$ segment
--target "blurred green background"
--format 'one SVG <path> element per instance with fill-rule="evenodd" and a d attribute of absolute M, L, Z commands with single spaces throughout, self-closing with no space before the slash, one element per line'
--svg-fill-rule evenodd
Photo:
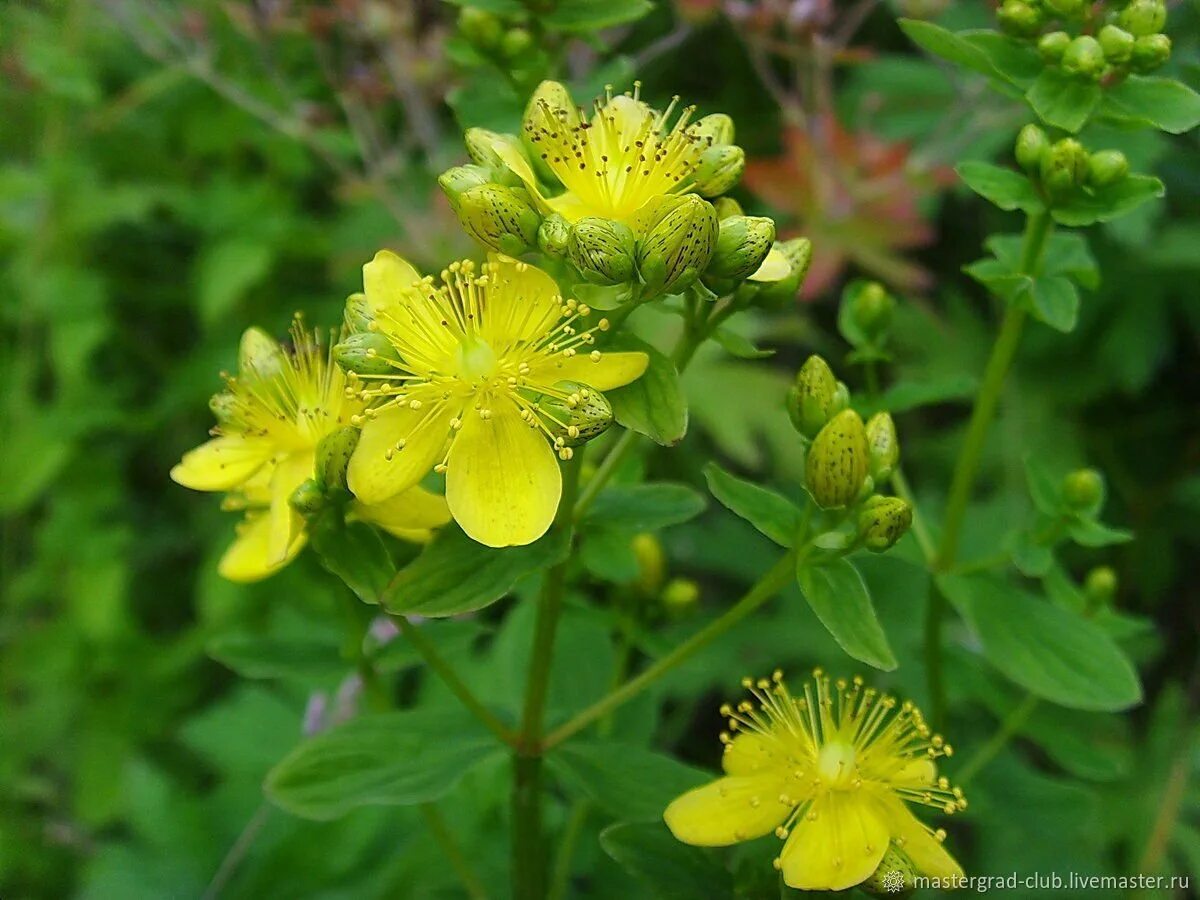
<path fill-rule="evenodd" d="M 352 713 L 358 687 L 337 663 L 345 592 L 307 556 L 268 582 L 248 587 L 220 582 L 214 564 L 232 533 L 233 517 L 168 481 L 167 470 L 210 426 L 206 403 L 251 323 L 282 334 L 294 310 L 332 327 L 371 254 L 387 245 L 429 269 L 472 251 L 436 185 L 437 172 L 464 159 L 460 130 L 469 124 L 515 130 L 525 92 L 548 70 L 568 78 L 582 96 L 639 77 L 655 101 L 677 92 L 706 112 L 730 112 L 751 160 L 739 199 L 815 241 L 817 266 L 796 308 L 744 326 L 775 358 L 752 363 L 709 351 L 687 375 L 694 427 L 685 445 L 648 458 L 650 470 L 703 486 L 698 470 L 708 458 L 783 486 L 795 483 L 794 434 L 780 408 L 788 377 L 805 354 L 818 351 L 861 388 L 835 326 L 839 287 L 849 275 L 883 279 L 902 299 L 888 380 L 925 391 L 895 408 L 910 479 L 930 510 L 942 501 L 970 396 L 990 341 L 991 306 L 959 268 L 980 256 L 983 237 L 1020 226 L 955 185 L 953 162 L 1005 155 L 1027 111 L 915 54 L 895 24 L 896 15 L 937 14 L 949 28 L 988 22 L 987 3 L 694 0 L 568 4 L 579 13 L 510 38 L 499 66 L 457 29 L 457 7 L 432 0 L 9 2 L 0 7 L 0 366 L 5 381 L 0 440 L 3 600 L 0 622 L 0 897 L 258 897 L 455 897 L 461 893 L 415 810 L 367 809 L 330 823 L 303 823 L 263 804 L 262 775 L 310 729 Z M 1107 520 L 1137 532 L 1135 543 L 1068 555 L 1076 579 L 1100 563 L 1118 570 L 1122 636 L 1146 680 L 1146 706 L 1118 716 L 1039 708 L 1021 735 L 971 786 L 972 809 L 952 833 L 968 871 L 1180 871 L 1200 878 L 1198 594 L 1194 563 L 1200 553 L 1200 293 L 1200 176 L 1196 138 L 1094 129 L 1089 134 L 1166 180 L 1167 199 L 1089 235 L 1103 275 L 1072 335 L 1031 328 L 988 450 L 982 499 L 968 522 L 963 557 L 984 555 L 1031 514 L 1021 460 L 1034 453 L 1056 472 L 1091 463 L 1109 478 Z M 618 716 L 620 733 L 711 768 L 717 761 L 718 704 L 747 672 L 821 664 L 846 674 L 850 663 L 791 595 Z M 672 573 L 698 581 L 701 617 L 728 604 L 771 557 L 761 538 L 717 509 L 667 534 Z M 451 635 L 455 659 L 493 705 L 516 710 L 532 617 L 518 598 Z M 505 885 L 507 761 L 498 755 L 441 805 L 489 885 Z M 951 629 L 951 736 L 962 751 L 985 742 L 1018 695 L 981 666 L 964 631 Z M 561 706 L 578 706 L 606 691 L 616 666 L 607 622 L 576 603 L 560 640 Z M 867 571 L 888 599 L 879 609 L 903 666 L 885 682 L 921 700 L 920 623 L 926 589 L 880 558 Z M 572 896 L 645 896 L 600 850 L 594 835 L 612 816 L 591 815 L 577 849 Z M 1173 74 L 1196 86 L 1199 3 L 1172 4 Z M 393 689 L 402 699 L 439 693 L 397 652 Z M 788 73 L 796 48 L 830 48 L 798 92 Z M 247 666 L 238 654 L 253 640 L 278 651 L 274 666 Z M 685 616 L 656 637 L 665 647 L 696 626 Z M 672 327 L 647 311 L 638 327 L 653 338 Z M 628 579 L 619 554 L 588 564 Z M 219 868 L 242 835 L 237 871 Z"/>

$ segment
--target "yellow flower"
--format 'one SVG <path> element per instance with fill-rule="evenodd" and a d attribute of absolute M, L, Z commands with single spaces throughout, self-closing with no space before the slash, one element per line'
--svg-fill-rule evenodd
<path fill-rule="evenodd" d="M 648 359 L 643 353 L 602 353 L 594 348 L 594 331 L 607 329 L 607 319 L 586 328 L 590 308 L 562 297 L 554 280 L 543 271 L 504 256 L 492 256 L 479 273 L 470 261 L 455 262 L 437 284 L 391 252 L 381 251 L 364 268 L 365 299 L 373 318 L 370 328 L 386 337 L 397 353 L 393 374 L 361 374 L 362 396 L 374 404 L 362 417 L 362 436 L 347 471 L 349 487 L 362 502 L 379 503 L 416 484 L 431 468 L 446 473 L 446 498 L 455 520 L 475 541 L 497 547 L 530 543 L 545 533 L 560 503 L 561 479 L 557 457 L 570 458 L 570 443 L 587 436 L 561 413 L 563 409 L 590 410 L 603 402 L 601 391 L 628 384 L 644 372 Z"/>
<path fill-rule="evenodd" d="M 883 859 L 909 861 L 916 872 L 938 878 L 960 877 L 963 871 L 943 847 L 944 831 L 933 831 L 912 815 L 905 803 L 926 804 L 950 814 L 967 807 L 962 792 L 937 775 L 935 760 L 953 752 L 940 736 L 932 735 L 916 707 L 863 687 L 862 679 L 832 681 L 818 669 L 801 696 L 792 696 L 778 671 L 771 680 L 743 681 L 755 699 L 720 709 L 729 720 L 729 732 L 722 733 L 724 777 L 677 798 L 665 811 L 665 821 L 678 840 L 698 846 L 724 846 L 774 833 L 785 842 L 775 863 L 788 886 L 803 890 L 844 890 L 871 878 Z"/>
<path fill-rule="evenodd" d="M 614 96 L 608 89 L 603 103 L 597 100 L 590 119 L 577 109 L 566 88 L 557 82 L 543 82 L 530 101 L 522 125 L 527 146 L 564 187 L 564 193 L 548 198 L 543 195 L 528 160 L 513 143 L 495 142 L 492 149 L 518 175 L 544 210 L 560 213 L 572 223 L 589 215 L 631 223 L 634 216 L 647 202 L 666 195 L 687 192 L 695 188 L 694 177 L 704 151 L 713 145 L 726 117 L 713 116 L 689 126 L 694 107 L 685 108 L 673 124 L 669 126 L 678 98 L 663 112 L 655 111 L 639 99 L 639 87 L 633 93 Z"/>
<path fill-rule="evenodd" d="M 227 492 L 224 508 L 246 512 L 236 539 L 218 564 L 221 576 L 244 583 L 265 578 L 287 564 L 305 544 L 303 521 L 288 502 L 298 487 L 313 476 L 318 445 L 327 435 L 350 425 L 364 403 L 347 391 L 346 375 L 330 360 L 328 348 L 297 319 L 291 330 L 292 347 L 286 349 L 260 329 L 248 329 L 241 340 L 238 376 L 225 376 L 227 388 L 210 403 L 218 420 L 213 439 L 187 453 L 170 472 L 173 481 L 195 490 Z M 428 539 L 431 529 L 450 521 L 444 499 L 418 487 L 377 506 L 351 504 L 350 514 L 410 540 Z"/>

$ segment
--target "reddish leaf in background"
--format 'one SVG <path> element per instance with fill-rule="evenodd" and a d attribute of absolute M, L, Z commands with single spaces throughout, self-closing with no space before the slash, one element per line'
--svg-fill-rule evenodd
<path fill-rule="evenodd" d="M 869 134 L 848 132 L 833 116 L 823 116 L 811 131 L 791 126 L 784 132 L 785 153 L 777 158 L 749 162 L 744 177 L 744 185 L 779 212 L 784 234 L 803 233 L 814 242 L 814 260 L 801 296 L 811 300 L 831 287 L 849 263 L 901 291 L 926 289 L 933 281 L 930 273 L 904 256 L 903 251 L 932 243 L 934 230 L 921 211 L 922 202 L 954 179 L 950 170 L 909 172 L 909 145 L 890 143 Z"/>

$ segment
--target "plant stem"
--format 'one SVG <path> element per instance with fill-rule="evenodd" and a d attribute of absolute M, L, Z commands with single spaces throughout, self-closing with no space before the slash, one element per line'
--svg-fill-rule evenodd
<path fill-rule="evenodd" d="M 565 594 L 567 569 L 571 560 L 570 552 L 567 558 L 547 572 L 539 598 L 521 728 L 514 754 L 514 777 L 512 794 L 513 860 L 513 893 L 515 900 L 543 900 L 546 890 L 546 872 L 541 816 L 541 736 L 556 633 Z M 553 528 L 572 529 L 583 452 L 577 452 L 563 467 L 563 493 Z"/>
<path fill-rule="evenodd" d="M 413 625 L 405 616 L 393 613 L 390 617 L 405 639 L 409 641 L 429 666 L 443 681 L 470 712 L 501 741 L 512 746 L 516 746 L 516 738 L 510 729 L 485 707 L 442 657 L 417 626 Z"/>
<path fill-rule="evenodd" d="M 202 895 L 202 900 L 215 900 L 220 894 L 254 843 L 272 813 L 272 806 L 264 801 L 253 814 L 221 862 L 218 869 Z"/>
<path fill-rule="evenodd" d="M 994 759 L 1020 729 L 1038 704 L 1038 698 L 1030 694 L 1008 713 L 995 733 L 960 769 L 958 779 L 960 785 L 965 785 L 981 770 Z"/>
<path fill-rule="evenodd" d="M 760 607 L 795 577 L 796 550 L 784 555 L 772 568 L 765 573 L 735 605 L 683 643 L 640 673 L 547 735 L 542 744 L 542 752 L 549 750 L 632 698 L 725 633 Z"/>
<path fill-rule="evenodd" d="M 454 836 L 434 804 L 430 803 L 421 803 L 419 808 L 430 830 L 465 888 L 467 896 L 475 900 L 487 900 L 487 894 Z"/>
<path fill-rule="evenodd" d="M 964 443 L 956 462 L 947 503 L 941 539 L 933 568 L 937 572 L 945 572 L 955 565 L 961 534 L 961 529 L 969 503 L 991 423 L 995 415 L 1005 380 L 1016 352 L 1027 316 L 1026 311 L 1014 302 L 1006 306 L 1000 329 L 988 360 L 968 425 Z M 942 670 L 941 624 L 947 602 L 934 583 L 931 591 L 925 625 L 925 657 L 931 702 L 931 719 L 935 728 L 944 720 L 945 698 Z M 1051 224 L 1049 212 L 1042 211 L 1027 217 L 1020 267 L 1021 274 L 1037 276 Z"/>
<path fill-rule="evenodd" d="M 581 519 L 621 463 L 638 441 L 639 433 L 627 429 L 612 446 L 582 490 L 573 510 L 573 518 L 577 522 Z"/>

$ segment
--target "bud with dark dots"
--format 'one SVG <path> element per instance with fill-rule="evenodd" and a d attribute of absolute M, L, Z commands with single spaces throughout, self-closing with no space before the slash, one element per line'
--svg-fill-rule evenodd
<path fill-rule="evenodd" d="M 568 253 L 572 262 L 586 280 L 594 284 L 611 285 L 628 282 L 633 276 L 635 267 L 636 239 L 631 229 L 622 222 L 598 217 L 583 217 L 571 227 L 568 242 Z"/>
<path fill-rule="evenodd" d="M 811 355 L 799 370 L 787 396 L 787 408 L 794 426 L 800 433 L 813 439 L 834 413 L 837 390 L 837 381 L 832 371 L 824 359 L 816 355 Z"/>
<path fill-rule="evenodd" d="M 536 402 L 536 408 L 557 448 L 580 446 L 604 433 L 612 425 L 613 413 L 611 405 L 603 393 L 585 385 L 569 381 L 560 381 L 554 385 L 556 395 L 544 395 Z"/>
<path fill-rule="evenodd" d="M 1115 25 L 1110 24 L 1101 29 L 1098 35 L 1098 40 L 1106 59 L 1110 64 L 1119 65 L 1128 62 L 1132 56 L 1135 38 L 1131 33 Z"/>
<path fill-rule="evenodd" d="M 1081 35 L 1073 39 L 1063 55 L 1060 64 L 1064 72 L 1083 78 L 1097 80 L 1103 73 L 1107 63 L 1103 49 L 1097 39 L 1089 35 Z"/>
<path fill-rule="evenodd" d="M 745 168 L 745 154 L 740 146 L 724 144 L 709 147 L 701 153 L 699 162 L 691 177 L 697 192 L 703 197 L 715 197 L 727 192 L 737 184 Z"/>
<path fill-rule="evenodd" d="M 1044 18 L 1040 9 L 1022 0 L 1005 0 L 996 14 L 1002 30 L 1010 34 L 1027 37 L 1036 33 L 1043 23 Z"/>
<path fill-rule="evenodd" d="M 293 510 L 304 518 L 309 518 L 319 513 L 326 503 L 326 497 L 317 481 L 310 478 L 300 484 L 292 493 L 288 501 Z"/>
<path fill-rule="evenodd" d="M 1067 507 L 1075 513 L 1093 514 L 1098 513 L 1104 501 L 1104 478 L 1097 470 L 1088 468 L 1072 471 L 1065 476 L 1062 483 L 1062 494 Z"/>
<path fill-rule="evenodd" d="M 347 489 L 346 472 L 352 455 L 358 444 L 361 432 L 356 428 L 347 426 L 339 429 L 325 436 L 317 446 L 316 457 L 316 479 L 319 486 L 326 491 Z"/>
<path fill-rule="evenodd" d="M 487 184 L 464 191 L 453 205 L 464 230 L 471 236 L 486 246 L 515 257 L 536 247 L 537 234 L 541 221 L 540 217 L 530 204 L 515 189 L 493 184 Z"/>
<path fill-rule="evenodd" d="M 1032 123 L 1024 126 L 1019 132 L 1015 146 L 1015 157 L 1019 165 L 1028 172 L 1033 172 L 1039 169 L 1043 157 L 1046 153 L 1050 146 L 1050 142 L 1044 130 L 1037 125 Z"/>
<path fill-rule="evenodd" d="M 1117 22 L 1120 26 L 1136 37 L 1147 36 L 1161 32 L 1166 24 L 1167 16 L 1167 10 L 1164 0 L 1132 0 L 1119 14 Z"/>
<path fill-rule="evenodd" d="M 1133 68 L 1139 72 L 1147 72 L 1161 67 L 1170 58 L 1172 45 L 1169 37 L 1163 33 L 1136 37 L 1130 61 Z"/>
<path fill-rule="evenodd" d="M 1071 36 L 1065 31 L 1055 31 L 1043 35 L 1038 42 L 1038 51 L 1043 60 L 1049 63 L 1059 63 L 1071 41 Z"/>
<path fill-rule="evenodd" d="M 847 409 L 836 415 L 825 424 L 814 440 L 806 458 L 806 482 L 808 489 L 822 508 L 837 508 L 846 506 L 856 499 L 868 475 L 869 455 L 865 426 L 857 412 Z"/>
<path fill-rule="evenodd" d="M 719 222 L 731 216 L 739 216 L 744 215 L 744 211 L 740 204 L 733 197 L 723 196 L 713 200 L 712 203 Z"/>
<path fill-rule="evenodd" d="M 880 412 L 872 416 L 866 424 L 869 452 L 869 472 L 876 484 L 882 484 L 888 479 L 899 462 L 900 452 L 898 438 L 893 420 L 888 412 Z"/>
<path fill-rule="evenodd" d="M 242 379 L 267 381 L 281 375 L 287 366 L 285 352 L 277 341 L 260 328 L 250 327 L 243 333 L 239 346 L 239 374 Z"/>
<path fill-rule="evenodd" d="M 794 301 L 812 262 L 812 244 L 808 238 L 794 238 L 786 241 L 776 243 L 774 249 L 789 263 L 790 271 L 786 277 L 770 282 L 761 283 L 755 296 L 755 303 L 765 308 L 778 308 Z"/>
<path fill-rule="evenodd" d="M 651 294 L 680 292 L 695 282 L 710 260 L 716 241 L 718 225 L 712 205 L 694 193 L 680 196 L 667 196 L 639 211 L 637 227 L 640 236 L 637 249 L 637 268 Z"/>
<path fill-rule="evenodd" d="M 772 248 L 775 236 L 775 224 L 770 218 L 762 217 L 733 216 L 720 221 L 715 249 L 706 270 L 706 275 L 722 279 L 743 280 L 756 272 Z"/>
<path fill-rule="evenodd" d="M 892 547 L 910 529 L 912 522 L 912 510 L 909 504 L 900 498 L 875 495 L 866 500 L 859 513 L 857 521 L 858 535 L 867 549 L 873 552 L 883 552 Z"/>
<path fill-rule="evenodd" d="M 915 890 L 917 870 L 912 861 L 895 843 L 890 843 L 875 871 L 863 882 L 858 887 L 873 895 L 895 898 L 900 898 L 910 894 Z"/>
<path fill-rule="evenodd" d="M 1118 578 L 1116 573 L 1110 566 L 1100 566 L 1091 570 L 1086 577 L 1084 585 L 1084 593 L 1090 609 L 1102 609 L 1110 606 L 1116 594 L 1118 586 Z"/>
<path fill-rule="evenodd" d="M 571 226 L 567 219 L 558 213 L 551 213 L 544 218 L 538 230 L 537 241 L 539 249 L 547 255 L 557 258 L 561 258 L 567 255 L 571 233 Z"/>
<path fill-rule="evenodd" d="M 1105 187 L 1116 183 L 1125 178 L 1129 170 L 1129 162 L 1123 153 L 1117 150 L 1103 150 L 1091 154 L 1089 158 L 1087 178 L 1089 183 L 1095 187 Z"/>
<path fill-rule="evenodd" d="M 895 300 L 879 282 L 869 282 L 850 296 L 850 314 L 853 322 L 869 340 L 876 341 L 886 333 L 891 324 L 895 306 Z"/>
<path fill-rule="evenodd" d="M 489 184 L 492 180 L 492 175 L 487 169 L 479 165 L 454 166 L 438 176 L 438 182 L 452 204 L 456 204 L 466 191 Z"/>
<path fill-rule="evenodd" d="M 732 144 L 735 137 L 735 129 L 733 119 L 725 114 L 717 113 L 704 116 L 690 126 L 689 131 L 703 141 L 706 146 L 716 146 Z"/>
<path fill-rule="evenodd" d="M 373 331 L 351 333 L 332 348 L 335 361 L 345 372 L 368 376 L 378 376 L 395 375 L 399 370 L 400 357 L 392 343 L 383 335 Z"/>
<path fill-rule="evenodd" d="M 525 155 L 524 146 L 520 138 L 514 135 L 496 132 L 484 128 L 474 127 L 465 131 L 464 140 L 468 154 L 475 164 L 485 168 L 489 174 L 489 180 L 508 185 L 517 185 L 521 183 L 519 177 L 510 168 L 497 151 L 497 146 L 507 147 L 519 155 Z"/>
<path fill-rule="evenodd" d="M 347 329 L 351 332 L 361 332 L 369 329 L 374 318 L 374 313 L 364 293 L 354 293 L 347 299 L 344 310 L 344 321 Z"/>
<path fill-rule="evenodd" d="M 1040 171 L 1042 183 L 1051 194 L 1062 196 L 1068 194 L 1081 185 L 1086 177 L 1089 154 L 1078 141 L 1070 138 L 1065 138 L 1053 144 L 1047 153 L 1042 156 Z"/>

